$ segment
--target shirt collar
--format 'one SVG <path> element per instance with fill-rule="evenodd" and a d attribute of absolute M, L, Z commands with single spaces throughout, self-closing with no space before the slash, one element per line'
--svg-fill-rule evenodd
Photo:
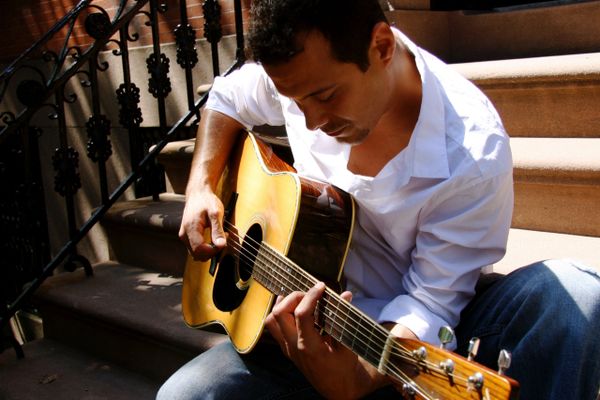
<path fill-rule="evenodd" d="M 431 178 L 446 178 L 450 176 L 447 152 L 444 103 L 440 90 L 439 83 L 430 68 L 425 62 L 423 51 L 419 48 L 399 30 L 392 28 L 397 40 L 405 45 L 413 55 L 422 81 L 422 101 L 418 119 L 407 148 L 404 167 L 406 166 L 412 177 Z"/>

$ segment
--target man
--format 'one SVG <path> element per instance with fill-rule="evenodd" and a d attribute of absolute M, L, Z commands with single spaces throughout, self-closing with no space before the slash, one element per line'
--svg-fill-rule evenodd
<path fill-rule="evenodd" d="M 480 91 L 431 55 L 416 46 L 399 31 L 389 26 L 376 0 L 254 0 L 249 42 L 254 60 L 226 78 L 216 79 L 198 134 L 180 236 L 196 259 L 210 259 L 227 244 L 223 226 L 223 205 L 213 192 L 234 143 L 243 129 L 265 124 L 285 125 L 298 173 L 332 183 L 353 195 L 358 205 L 356 225 L 344 272 L 348 287 L 343 296 L 398 336 L 438 343 L 437 334 L 442 325 L 457 327 L 457 342 L 450 345 L 463 353 L 471 336 L 482 337 L 479 361 L 493 367 L 499 350 L 506 347 L 515 357 L 508 374 L 521 382 L 523 398 L 595 398 L 600 374 L 597 330 L 600 313 L 600 283 L 597 275 L 572 264 L 546 263 L 524 268 L 500 280 L 473 299 L 481 269 L 499 260 L 504 254 L 512 211 L 512 163 L 507 135 L 494 108 Z M 158 393 L 160 398 L 347 398 L 397 396 L 389 380 L 361 358 L 323 336 L 313 326 L 313 310 L 325 287 L 320 283 L 305 293 L 294 293 L 279 299 L 265 322 L 281 353 L 263 343 L 248 355 L 238 355 L 229 344 L 218 346 L 196 358 L 171 377 Z M 211 229 L 211 244 L 203 239 L 205 229 Z"/>

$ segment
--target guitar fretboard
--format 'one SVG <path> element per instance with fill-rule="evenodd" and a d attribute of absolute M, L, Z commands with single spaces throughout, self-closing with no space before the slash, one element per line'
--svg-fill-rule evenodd
<path fill-rule="evenodd" d="M 389 333 L 374 321 L 355 307 L 343 299 L 328 287 L 318 303 L 315 314 L 315 323 L 317 327 L 376 367 L 378 367 L 381 360 Z M 285 296 L 295 291 L 306 292 L 317 283 L 316 279 L 304 271 L 290 260 L 282 256 L 266 244 L 261 243 L 253 268 L 253 274 L 254 279 L 272 293 Z"/>

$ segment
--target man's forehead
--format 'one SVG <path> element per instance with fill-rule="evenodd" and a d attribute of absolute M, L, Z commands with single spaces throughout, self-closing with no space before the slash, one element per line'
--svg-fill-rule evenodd
<path fill-rule="evenodd" d="M 316 95 L 327 90 L 335 85 L 330 72 L 331 67 L 339 62 L 334 59 L 331 54 L 329 41 L 327 41 L 321 33 L 311 31 L 306 34 L 300 51 L 296 54 L 287 62 L 269 65 L 264 63 L 263 67 L 279 91 L 286 96 L 298 98 L 304 98 Z"/>
<path fill-rule="evenodd" d="M 277 73 L 270 74 L 266 67 L 265 69 L 275 85 L 277 89 L 282 95 L 293 98 L 297 100 L 302 100 L 318 95 L 331 89 L 336 86 L 336 82 L 321 75 L 306 73 L 294 73 L 290 68 L 290 72 L 286 74 L 286 71 L 278 70 Z"/>

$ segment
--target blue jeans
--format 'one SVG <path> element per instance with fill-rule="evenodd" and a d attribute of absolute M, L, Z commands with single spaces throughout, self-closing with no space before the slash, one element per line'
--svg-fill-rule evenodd
<path fill-rule="evenodd" d="M 457 352 L 464 355 L 470 338 L 478 336 L 481 340 L 477 361 L 495 369 L 499 350 L 506 349 L 510 351 L 513 359 L 507 374 L 520 382 L 520 399 L 593 400 L 597 399 L 600 382 L 600 276 L 595 272 L 573 262 L 552 260 L 519 269 L 497 280 L 479 292 L 463 312 L 460 323 L 456 330 L 458 347 Z M 304 399 L 321 398 L 288 359 L 283 356 L 276 345 L 262 342 L 248 355 L 239 355 L 229 343 L 224 343 L 200 355 L 182 367 L 163 384 L 156 398 L 160 400 L 206 399 Z M 399 394 L 389 386 L 368 397 L 374 399 L 398 398 Z"/>

